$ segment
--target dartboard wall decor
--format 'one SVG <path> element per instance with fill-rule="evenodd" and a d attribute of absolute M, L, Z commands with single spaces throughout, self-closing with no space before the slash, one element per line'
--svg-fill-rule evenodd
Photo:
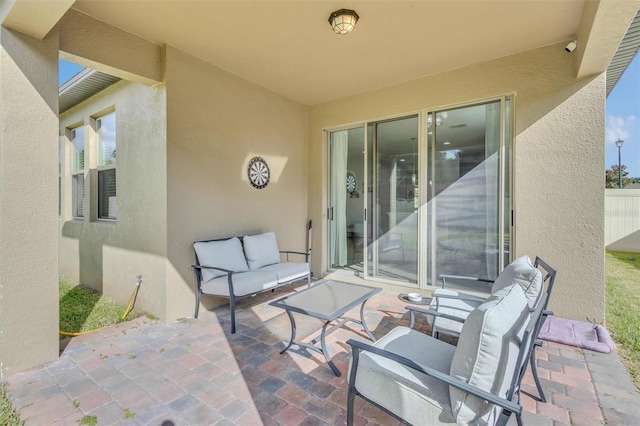
<path fill-rule="evenodd" d="M 266 162 L 263 158 L 259 157 L 253 157 L 249 162 L 247 171 L 249 183 L 256 189 L 261 189 L 265 188 L 268 184 L 270 180 L 270 171 L 268 166 Z"/>
<path fill-rule="evenodd" d="M 351 172 L 347 172 L 346 179 L 346 184 L 347 192 L 349 193 L 353 193 L 356 189 L 356 179 L 355 175 Z"/>

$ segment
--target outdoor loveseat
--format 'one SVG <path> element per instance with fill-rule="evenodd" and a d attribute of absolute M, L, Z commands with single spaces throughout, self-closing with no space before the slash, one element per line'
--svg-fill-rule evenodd
<path fill-rule="evenodd" d="M 205 294 L 220 297 L 229 298 L 231 319 L 231 332 L 235 334 L 235 308 L 236 300 L 246 297 L 306 278 L 308 287 L 311 282 L 308 253 L 291 251 L 280 251 L 273 231 L 262 234 L 194 242 L 195 259 L 194 270 L 196 278 L 196 303 L 194 317 L 198 317 L 201 295 Z M 288 262 L 290 254 L 303 255 L 305 262 Z M 285 258 L 286 262 L 281 262 L 281 253 Z"/>

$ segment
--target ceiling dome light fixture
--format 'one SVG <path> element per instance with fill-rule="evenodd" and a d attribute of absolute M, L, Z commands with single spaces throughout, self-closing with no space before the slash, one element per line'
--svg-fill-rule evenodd
<path fill-rule="evenodd" d="M 353 10 L 345 9 L 341 9 L 331 13 L 328 21 L 335 33 L 340 34 L 347 34 L 354 30 L 357 21 L 359 18 L 358 14 Z"/>

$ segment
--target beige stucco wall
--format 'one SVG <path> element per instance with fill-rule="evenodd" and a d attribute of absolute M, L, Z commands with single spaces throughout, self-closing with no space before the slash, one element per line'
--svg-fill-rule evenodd
<path fill-rule="evenodd" d="M 604 168 L 604 119 L 606 78 L 603 74 L 592 80 L 556 88 L 554 93 L 538 96 L 518 110 L 515 166 L 516 182 L 514 194 L 516 202 L 516 252 L 541 255 L 558 270 L 557 282 L 549 305 L 557 316 L 600 323 L 604 322 L 604 188 L 602 172 Z M 546 115 L 538 117 L 544 111 Z"/>
<path fill-rule="evenodd" d="M 162 81 L 162 50 L 161 46 L 77 11 L 72 9 L 66 12 L 59 23 L 60 45 L 60 54 L 61 58 L 131 81 L 154 86 Z"/>
<path fill-rule="evenodd" d="M 58 49 L 58 35 L 55 29 L 44 40 L 37 40 L 1 27 L 0 32 L 0 291 L 0 375 L 13 373 L 58 358 L 58 317 L 57 194 L 57 149 L 56 142 L 58 123 L 57 71 Z"/>
<path fill-rule="evenodd" d="M 193 316 L 195 292 L 194 276 L 190 266 L 194 261 L 192 245 L 194 240 L 275 231 L 281 249 L 304 251 L 306 247 L 307 199 L 307 108 L 171 47 L 166 48 L 167 123 L 167 220 L 168 256 L 167 319 Z M 259 155 L 268 162 L 271 172 L 271 181 L 265 189 L 255 190 L 247 181 L 248 160 Z M 205 305 L 228 302 L 218 299 L 206 298 Z"/>
<path fill-rule="evenodd" d="M 323 128 L 405 114 L 425 109 L 434 109 L 507 94 L 515 94 L 516 113 L 514 154 L 515 208 L 516 214 L 515 255 L 541 256 L 558 269 L 558 277 L 550 305 L 558 316 L 604 321 L 603 196 L 602 171 L 604 167 L 604 75 L 575 80 L 573 57 L 564 51 L 564 43 L 543 48 L 459 69 L 352 97 L 309 107 L 309 211 L 314 224 L 313 269 L 317 275 L 327 268 L 323 249 L 326 245 L 325 226 L 327 166 L 326 147 L 323 140 Z"/>
<path fill-rule="evenodd" d="M 65 134 L 67 129 L 85 123 L 85 193 L 87 210 L 84 219 L 72 219 L 71 180 L 70 170 L 71 142 L 64 138 L 63 213 L 59 220 L 60 236 L 60 274 L 82 284 L 93 288 L 122 303 L 127 303 L 137 276 L 142 274 L 143 280 L 135 306 L 164 319 L 165 314 L 167 226 L 166 213 L 166 135 L 165 131 L 166 99 L 163 84 L 152 88 L 136 83 L 121 81 L 66 112 L 60 115 L 60 131 Z M 115 108 L 116 115 L 117 172 L 117 200 L 118 212 L 116 221 L 96 220 L 97 198 L 96 148 L 93 119 Z"/>

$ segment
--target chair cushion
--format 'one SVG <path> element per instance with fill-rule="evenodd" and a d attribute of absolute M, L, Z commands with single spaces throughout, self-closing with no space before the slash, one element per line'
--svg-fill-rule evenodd
<path fill-rule="evenodd" d="M 500 290 L 489 297 L 487 301 L 471 312 L 463 326 L 451 364 L 450 374 L 470 384 L 499 396 L 504 397 L 512 379 L 519 350 L 520 343 L 529 315 L 527 300 L 521 287 L 517 283 Z M 494 405 L 454 387 L 449 387 L 451 406 L 457 422 L 464 423 L 475 421 L 482 424 L 493 424 L 492 416 L 495 416 Z"/>
<path fill-rule="evenodd" d="M 222 268 L 236 272 L 249 271 L 240 240 L 236 237 L 225 240 L 202 242 L 198 242 L 194 243 L 194 248 L 200 265 Z M 227 276 L 226 272 L 208 269 L 202 269 L 202 278 L 204 283 L 220 276 Z"/>
<path fill-rule="evenodd" d="M 444 297 L 447 296 L 452 296 L 464 298 L 468 297 L 471 299 L 479 299 L 467 294 L 447 289 L 436 289 L 432 295 L 431 309 L 435 310 L 441 313 L 461 318 L 465 320 L 472 311 L 486 300 L 469 300 L 459 299 L 452 297 Z M 459 322 L 445 318 L 427 315 L 427 321 L 434 326 L 436 332 L 442 332 L 457 335 L 462 331 L 463 322 Z"/>
<path fill-rule="evenodd" d="M 260 269 L 260 271 L 265 271 L 275 273 L 277 277 L 278 284 L 280 284 L 307 277 L 310 271 L 308 263 L 294 262 L 284 262 L 265 266 Z"/>
<path fill-rule="evenodd" d="M 243 236 L 244 250 L 248 263 L 249 268 L 252 270 L 256 270 L 264 266 L 275 264 L 280 262 L 280 256 L 275 234 L 276 233 L 270 232 L 261 234 L 248 236 Z"/>
<path fill-rule="evenodd" d="M 501 289 L 517 282 L 522 288 L 528 301 L 529 307 L 535 307 L 542 293 L 543 284 L 542 275 L 539 269 L 533 265 L 529 257 L 525 255 L 512 261 L 500 274 L 496 279 L 491 289 L 491 293 L 495 293 Z"/>
<path fill-rule="evenodd" d="M 455 423 L 451 410 L 448 387 L 444 382 L 418 372 L 393 361 L 365 351 L 361 351 L 359 361 L 355 387 L 360 394 L 384 407 L 411 424 L 435 425 L 440 424 Z M 374 344 L 375 347 L 386 350 L 410 359 L 420 365 L 435 369 L 443 373 L 448 374 L 455 347 L 418 331 L 400 326 L 395 328 Z"/>
<path fill-rule="evenodd" d="M 244 296 L 260 292 L 274 287 L 278 284 L 276 275 L 270 272 L 254 271 L 238 273 L 232 274 L 232 282 L 235 296 Z M 228 275 L 216 278 L 202 284 L 202 293 L 220 296 L 229 297 Z"/>

